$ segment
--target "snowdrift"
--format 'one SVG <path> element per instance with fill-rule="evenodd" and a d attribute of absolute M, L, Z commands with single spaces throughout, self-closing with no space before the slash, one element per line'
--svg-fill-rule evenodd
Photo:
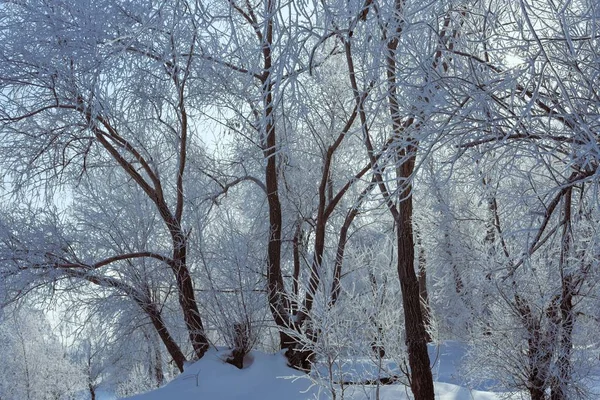
<path fill-rule="evenodd" d="M 314 384 L 306 375 L 287 366 L 285 358 L 282 354 L 267 354 L 254 351 L 247 357 L 244 369 L 239 369 L 225 362 L 229 352 L 225 350 L 210 350 L 202 359 L 195 363 L 186 366 L 184 373 L 162 388 L 126 399 L 131 400 L 287 400 L 330 399 L 329 388 Z M 456 381 L 457 357 L 462 356 L 460 346 L 447 345 L 435 350 L 438 356 L 434 370 L 436 374 L 436 398 L 440 400 L 499 400 L 498 396 L 491 392 L 472 390 L 447 381 Z M 355 400 L 374 399 L 377 388 L 373 386 L 352 385 L 344 387 L 344 399 Z M 379 386 L 379 400 L 402 400 L 411 398 L 409 389 L 402 385 Z M 336 387 L 338 398 L 342 398 L 340 388 Z"/>

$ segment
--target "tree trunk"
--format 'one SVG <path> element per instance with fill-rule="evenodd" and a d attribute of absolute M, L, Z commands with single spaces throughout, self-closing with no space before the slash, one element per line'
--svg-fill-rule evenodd
<path fill-rule="evenodd" d="M 431 400 L 435 399 L 433 381 L 427 347 L 428 337 L 421 308 L 419 283 L 415 272 L 414 257 L 414 244 L 412 224 L 412 203 L 411 188 L 409 184 L 402 192 L 401 199 L 398 206 L 399 215 L 396 221 L 397 237 L 398 272 L 400 281 L 403 303 L 410 372 L 410 384 L 415 400 Z"/>
<path fill-rule="evenodd" d="M 298 341 L 289 332 L 295 328 L 290 318 L 289 300 L 285 294 L 281 264 L 282 209 L 279 197 L 277 159 L 277 144 L 273 93 L 274 87 L 271 74 L 272 70 L 273 21 L 276 5 L 275 0 L 265 0 L 266 13 L 269 17 L 265 22 L 265 32 L 259 36 L 261 41 L 263 61 L 263 73 L 260 79 L 262 90 L 263 108 L 264 112 L 262 124 L 264 124 L 262 132 L 264 136 L 263 151 L 266 162 L 265 175 L 265 184 L 267 191 L 267 199 L 269 214 L 269 224 L 270 230 L 267 251 L 267 272 L 268 300 L 272 316 L 279 331 L 281 349 L 289 349 L 286 353 L 291 365 L 295 366 L 293 360 L 293 353 Z"/>
<path fill-rule="evenodd" d="M 233 328 L 234 342 L 233 348 L 231 354 L 227 359 L 226 362 L 240 369 L 244 368 L 244 359 L 245 357 L 251 349 L 250 346 L 251 326 L 246 322 L 234 324 Z"/>
<path fill-rule="evenodd" d="M 159 344 L 156 340 L 156 336 L 152 335 L 152 346 L 154 354 L 154 363 L 153 367 L 154 371 L 154 376 L 156 383 L 156 387 L 159 388 L 164 385 L 164 381 L 165 379 L 163 369 L 163 363 L 161 350 Z"/>
<path fill-rule="evenodd" d="M 388 194 L 388 207 L 394 217 L 397 233 L 397 266 L 402 295 L 410 372 L 410 384 L 415 400 L 431 400 L 435 399 L 433 380 L 427 348 L 428 337 L 422 312 L 419 284 L 415 271 L 414 259 L 415 251 L 412 222 L 413 212 L 412 181 L 419 142 L 409 130 L 419 130 L 419 123 L 413 114 L 404 121 L 400 112 L 399 99 L 396 77 L 398 66 L 396 62 L 398 46 L 404 27 L 404 12 L 405 0 L 395 0 L 391 24 L 387 31 L 386 77 L 388 90 L 387 95 L 393 135 L 400 145 L 397 152 L 396 178 L 398 194 L 397 208 L 389 200 L 389 191 L 385 190 Z M 384 189 L 383 178 L 379 177 L 379 185 Z"/>
<path fill-rule="evenodd" d="M 553 343 L 555 339 L 555 331 L 553 327 L 555 323 L 556 313 L 555 299 L 552 300 L 545 313 L 549 321 L 549 329 L 542 333 L 541 322 L 542 318 L 534 313 L 527 301 L 518 295 L 515 295 L 515 306 L 523 325 L 526 329 L 528 346 L 527 352 L 528 362 L 528 371 L 527 380 L 525 383 L 532 400 L 546 400 L 545 392 L 548 385 L 549 370 L 553 352 L 554 352 Z"/>
<path fill-rule="evenodd" d="M 360 194 L 356 203 L 348 212 L 339 233 L 336 255 L 334 266 L 333 279 L 331 291 L 330 307 L 333 307 L 337 301 L 339 297 L 341 289 L 341 283 L 342 269 L 346 245 L 348 238 L 348 232 L 351 225 L 358 214 L 361 207 L 364 201 L 371 192 L 375 186 L 376 179 L 373 177 L 370 183 Z"/>
<path fill-rule="evenodd" d="M 183 370 L 186 358 L 178 345 L 170 334 L 166 326 L 158 309 L 155 304 L 142 303 L 138 301 L 138 303 L 150 318 L 153 325 L 166 348 L 181 373 Z"/>
<path fill-rule="evenodd" d="M 172 230 L 172 235 L 174 248 L 173 255 L 173 270 L 175 274 L 178 288 L 178 298 L 181 307 L 191 343 L 197 359 L 201 359 L 209 347 L 209 343 L 205 333 L 196 301 L 193 287 L 192 278 L 186 264 L 187 252 L 187 242 L 184 234 L 180 228 Z"/>
<path fill-rule="evenodd" d="M 90 400 L 96 400 L 96 390 L 95 386 L 90 383 L 89 382 L 88 387 L 90 395 Z"/>
<path fill-rule="evenodd" d="M 402 24 L 397 20 L 396 37 L 388 42 L 387 70 L 388 86 L 388 96 L 394 136 L 401 145 L 398 151 L 397 181 L 400 192 L 398 196 L 398 207 L 394 202 L 377 161 L 369 132 L 366 114 L 363 104 L 364 97 L 358 87 L 350 41 L 344 42 L 350 81 L 359 114 L 366 146 L 375 180 L 393 217 L 397 230 L 398 271 L 403 301 L 411 378 L 411 389 L 416 400 L 434 400 L 433 379 L 429 363 L 427 348 L 427 334 L 421 308 L 419 285 L 415 272 L 414 257 L 414 243 L 412 227 L 412 187 L 410 183 L 414 169 L 417 149 L 415 139 L 405 132 L 416 122 L 413 116 L 403 122 L 399 112 L 395 76 L 396 69 L 395 56 Z M 396 5 L 399 19 L 402 14 L 403 1 L 397 0 Z"/>
<path fill-rule="evenodd" d="M 270 228 L 267 252 L 267 264 L 268 296 L 271 312 L 275 322 L 280 331 L 280 348 L 289 348 L 296 341 L 284 331 L 290 328 L 287 316 L 289 307 L 287 306 L 288 302 L 284 295 L 284 287 L 281 266 L 281 245 L 282 223 L 282 214 L 278 188 L 278 178 L 276 158 L 276 141 L 273 117 L 272 93 L 268 90 L 265 102 L 266 121 L 266 143 L 265 156 L 267 163 L 265 174 L 269 212 L 269 224 Z M 269 90 L 272 85 L 268 84 Z"/>
<path fill-rule="evenodd" d="M 563 200 L 564 202 L 563 218 L 564 222 L 562 237 L 560 260 L 561 284 L 560 313 L 560 337 L 558 340 L 558 352 L 556 364 L 556 371 L 551 383 L 551 400 L 566 400 L 567 396 L 566 389 L 570 383 L 571 379 L 571 368 L 572 336 L 575 319 L 574 312 L 573 298 L 576 291 L 576 281 L 569 269 L 569 255 L 572 245 L 573 236 L 572 235 L 571 215 L 572 197 L 572 187 L 568 187 Z"/>
<path fill-rule="evenodd" d="M 573 296 L 574 288 L 572 276 L 566 276 L 563 280 L 563 285 L 560 304 L 561 332 L 558 347 L 558 357 L 556 363 L 556 374 L 553 378 L 551 384 L 551 400 L 564 400 L 568 399 L 566 389 L 571 381 L 571 364 L 572 342 L 572 335 L 574 324 Z"/>

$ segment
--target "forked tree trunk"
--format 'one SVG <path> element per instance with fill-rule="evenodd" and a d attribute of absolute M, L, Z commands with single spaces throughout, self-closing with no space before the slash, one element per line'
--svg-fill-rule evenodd
<path fill-rule="evenodd" d="M 169 207 L 166 202 L 159 174 L 151 166 L 152 162 L 147 161 L 137 149 L 120 135 L 118 130 L 112 125 L 110 120 L 102 116 L 93 116 L 87 108 L 79 107 L 75 109 L 82 112 L 89 124 L 97 140 L 156 206 L 158 211 L 170 234 L 173 247 L 173 258 L 168 264 L 175 276 L 177 285 L 178 298 L 189 336 L 196 358 L 200 359 L 209 347 L 209 343 L 205 334 L 194 292 L 192 278 L 187 265 L 187 238 L 181 224 L 184 207 L 184 177 L 187 155 L 187 145 L 188 119 L 184 99 L 184 83 L 179 81 L 176 74 L 171 74 L 174 83 L 180 93 L 178 107 L 181 126 L 181 133 L 177 177 L 176 206 L 174 212 Z M 183 363 L 176 360 L 180 358 L 177 354 L 175 359 L 180 371 L 183 367 Z M 134 158 L 136 162 L 132 163 L 124 153 Z M 143 173 L 139 171 L 138 162 L 141 166 Z"/>

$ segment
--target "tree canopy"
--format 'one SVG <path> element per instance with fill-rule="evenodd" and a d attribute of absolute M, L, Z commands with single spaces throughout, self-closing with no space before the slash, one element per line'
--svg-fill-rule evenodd
<path fill-rule="evenodd" d="M 94 316 L 70 321 L 81 328 L 103 319 L 112 335 L 142 338 L 150 356 L 140 361 L 159 385 L 169 362 L 182 372 L 187 361 L 201 358 L 212 344 L 234 348 L 229 362 L 241 368 L 246 354 L 253 348 L 282 349 L 292 367 L 306 371 L 327 352 L 351 351 L 342 336 L 360 334 L 359 348 L 366 354 L 406 359 L 406 377 L 400 377 L 418 400 L 434 398 L 427 342 L 455 338 L 473 343 L 473 360 L 494 359 L 479 371 L 482 379 L 501 370 L 505 388 L 526 390 L 533 399 L 569 399 L 584 393 L 576 384 L 595 355 L 574 350 L 593 344 L 592 328 L 600 316 L 597 312 L 599 131 L 600 127 L 598 5 L 592 0 L 445 1 L 373 0 L 280 2 L 276 0 L 146 1 L 98 0 L 24 0 L 0 4 L 0 172 L 2 176 L 0 219 L 0 307 L 23 302 L 41 305 L 59 303 L 66 313 Z M 334 337 L 325 329 L 331 318 L 345 321 Z M 88 360 L 92 363 L 92 342 L 84 342 Z"/>

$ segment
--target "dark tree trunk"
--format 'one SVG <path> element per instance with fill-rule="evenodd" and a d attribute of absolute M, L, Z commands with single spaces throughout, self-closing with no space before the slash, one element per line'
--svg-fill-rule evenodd
<path fill-rule="evenodd" d="M 370 183 L 361 193 L 356 203 L 348 212 L 338 235 L 338 242 L 334 266 L 333 279 L 331 291 L 330 308 L 338 301 L 341 289 L 341 283 L 342 269 L 349 228 L 358 214 L 363 202 L 371 192 L 375 186 L 376 181 L 373 177 Z"/>
<path fill-rule="evenodd" d="M 389 192 L 384 187 L 383 180 L 380 176 L 379 183 L 383 193 L 388 192 L 388 207 L 393 215 L 397 233 L 397 266 L 403 303 L 410 373 L 410 384 L 415 400 L 433 400 L 435 396 L 429 357 L 427 349 L 428 335 L 425 325 L 425 320 L 421 310 L 421 301 L 419 284 L 415 271 L 414 258 L 415 247 L 412 222 L 413 214 L 412 182 L 417 152 L 418 141 L 410 131 L 418 131 L 420 124 L 414 114 L 404 120 L 400 112 L 396 75 L 399 69 L 396 62 L 398 47 L 404 26 L 404 12 L 405 0 L 395 0 L 391 26 L 387 33 L 386 77 L 388 90 L 387 95 L 393 134 L 398 143 L 396 176 L 398 199 L 397 208 L 389 200 Z"/>
<path fill-rule="evenodd" d="M 334 266 L 333 279 L 331 291 L 330 307 L 334 306 L 338 299 L 341 291 L 341 285 L 342 269 L 348 233 L 351 224 L 358 213 L 358 207 L 355 207 L 349 211 L 341 228 L 338 238 L 338 242 L 336 256 Z"/>
<path fill-rule="evenodd" d="M 208 348 L 209 344 L 205 334 L 195 297 L 192 279 L 186 263 L 187 247 L 187 239 L 181 224 L 184 206 L 184 187 L 183 183 L 187 154 L 187 135 L 188 125 L 183 93 L 183 86 L 174 73 L 171 77 L 180 92 L 178 108 L 181 124 L 181 131 L 179 155 L 179 164 L 177 174 L 176 206 L 173 213 L 166 202 L 160 178 L 157 172 L 151 168 L 150 163 L 137 150 L 134 146 L 121 137 L 117 129 L 113 127 L 108 119 L 100 116 L 92 117 L 91 113 L 85 111 L 85 116 L 90 124 L 97 140 L 123 169 L 138 185 L 155 205 L 171 236 L 173 247 L 173 257 L 169 265 L 175 276 L 177 284 L 179 304 L 180 304 L 192 346 L 198 359 L 202 357 Z M 146 177 L 138 171 L 138 166 L 129 161 L 122 153 L 124 149 L 135 158 L 142 168 Z M 119 144 L 116 148 L 113 141 Z M 106 132 L 99 127 L 105 127 Z M 183 364 L 177 366 L 181 369 Z"/>
<path fill-rule="evenodd" d="M 526 300 L 515 294 L 515 307 L 524 326 L 527 332 L 527 338 L 528 346 L 527 353 L 529 370 L 528 371 L 526 386 L 532 400 L 546 400 L 545 392 L 548 385 L 550 365 L 554 348 L 554 343 L 556 332 L 554 328 L 556 324 L 557 311 L 555 302 L 558 298 L 554 298 L 546 310 L 545 314 L 549 321 L 549 326 L 548 330 L 542 331 L 541 322 L 541 316 L 535 315 Z"/>
<path fill-rule="evenodd" d="M 250 344 L 251 328 L 248 323 L 235 323 L 234 326 L 234 341 L 233 348 L 230 357 L 225 361 L 235 366 L 239 369 L 242 369 L 244 366 L 244 359 L 250 350 Z"/>
<path fill-rule="evenodd" d="M 179 229 L 173 229 L 172 234 L 174 247 L 172 268 L 175 274 L 178 288 L 178 298 L 183 314 L 191 343 L 197 359 L 201 359 L 209 347 L 209 343 L 204 330 L 198 307 L 196 302 L 192 279 L 186 263 L 187 253 L 187 242 L 184 233 Z"/>
<path fill-rule="evenodd" d="M 410 386 L 416 400 L 431 400 L 435 399 L 432 373 L 430 367 L 430 362 L 427 348 L 428 336 L 423 315 L 421 311 L 421 300 L 419 284 L 415 271 L 414 258 L 414 244 L 412 224 L 412 202 L 411 189 L 409 185 L 402 192 L 398 208 L 399 214 L 396 222 L 397 236 L 398 271 L 402 295 L 403 303 L 410 372 Z M 410 172 L 409 176 L 413 171 L 409 167 Z"/>
<path fill-rule="evenodd" d="M 572 276 L 566 276 L 563 280 L 563 286 L 560 305 L 561 331 L 558 347 L 558 355 L 556 363 L 556 376 L 553 377 L 551 384 L 551 400 L 567 400 L 567 396 L 566 389 L 570 383 L 571 379 L 571 365 L 572 341 L 572 337 L 574 322 L 573 297 L 574 289 Z"/>
<path fill-rule="evenodd" d="M 154 371 L 154 376 L 156 383 L 157 388 L 161 387 L 164 383 L 165 377 L 164 377 L 162 356 L 160 346 L 156 340 L 152 340 L 152 345 L 154 353 L 154 363 L 153 367 Z M 154 334 L 152 338 L 155 338 Z"/>
<path fill-rule="evenodd" d="M 170 334 L 164 322 L 157 306 L 152 303 L 145 303 L 137 302 L 139 304 L 149 317 L 153 325 L 166 348 L 181 373 L 183 370 L 186 358 L 178 345 Z"/>
<path fill-rule="evenodd" d="M 537 385 L 529 388 L 528 388 L 531 398 L 531 400 L 546 400 L 545 396 L 545 392 L 542 388 L 541 390 Z M 535 384 L 535 379 L 532 379 L 532 384 Z"/>
<path fill-rule="evenodd" d="M 416 400 L 434 400 L 433 380 L 427 349 L 427 334 L 421 308 L 419 285 L 415 271 L 414 258 L 414 243 L 412 225 L 412 194 L 410 181 L 413 175 L 417 149 L 415 139 L 407 133 L 408 128 L 418 129 L 415 118 L 411 117 L 403 121 L 399 112 L 396 82 L 396 51 L 403 21 L 395 20 L 396 31 L 393 38 L 388 40 L 386 61 L 387 65 L 388 97 L 394 137 L 400 145 L 398 152 L 397 182 L 399 191 L 397 207 L 382 175 L 370 137 L 366 114 L 363 104 L 364 97 L 358 87 L 350 42 L 345 40 L 345 50 L 350 80 L 359 114 L 366 146 L 375 180 L 394 219 L 397 231 L 398 272 L 403 300 L 412 392 Z M 397 19 L 401 19 L 403 4 L 403 0 L 396 0 Z"/>
<path fill-rule="evenodd" d="M 571 380 L 571 369 L 572 335 L 575 321 L 573 299 L 576 289 L 577 283 L 569 269 L 569 255 L 572 245 L 573 236 L 572 235 L 571 215 L 572 201 L 572 186 L 565 191 L 564 202 L 563 219 L 564 223 L 562 235 L 562 242 L 560 258 L 561 284 L 560 313 L 560 337 L 558 340 L 558 352 L 556 364 L 556 372 L 552 379 L 551 386 L 551 400 L 567 400 L 567 395 L 566 390 Z"/>
<path fill-rule="evenodd" d="M 89 382 L 88 387 L 90 395 L 90 399 L 92 400 L 96 400 L 96 389 L 94 385 L 90 383 Z"/>
<path fill-rule="evenodd" d="M 261 78 L 264 118 L 264 125 L 262 133 L 264 137 L 264 156 L 267 164 L 265 170 L 265 183 L 267 191 L 267 199 L 269 214 L 269 237 L 267 249 L 267 272 L 268 300 L 272 316 L 279 331 L 281 349 L 293 349 L 297 341 L 289 332 L 296 327 L 291 326 L 289 301 L 286 297 L 281 267 L 282 212 L 279 196 L 277 158 L 277 144 L 275 124 L 275 113 L 273 101 L 273 84 L 271 75 L 272 63 L 273 19 L 276 3 L 272 0 L 265 0 L 268 17 L 265 32 L 260 35 L 263 57 L 263 74 Z"/>
<path fill-rule="evenodd" d="M 292 297 L 292 307 L 291 312 L 293 313 L 297 312 L 299 308 L 298 306 L 299 296 L 300 294 L 299 287 L 301 255 L 302 235 L 303 235 L 302 226 L 302 221 L 298 220 L 293 240 L 293 254 Z"/>

